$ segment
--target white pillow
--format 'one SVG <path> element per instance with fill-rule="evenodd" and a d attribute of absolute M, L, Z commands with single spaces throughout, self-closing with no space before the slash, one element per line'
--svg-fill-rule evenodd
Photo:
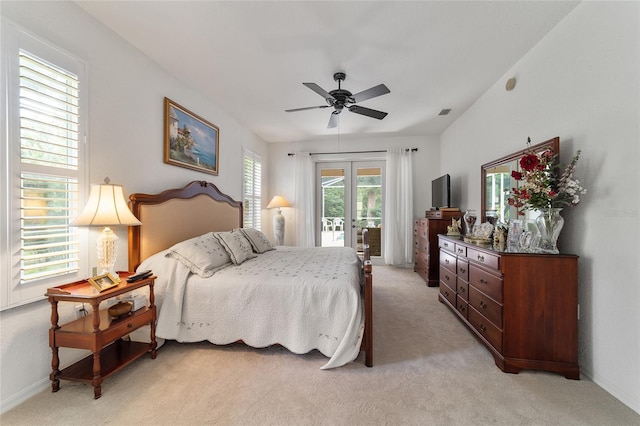
<path fill-rule="evenodd" d="M 220 243 L 225 249 L 234 265 L 239 265 L 246 260 L 257 257 L 257 255 L 253 253 L 251 244 L 240 230 L 237 229 L 229 232 L 219 232 L 214 234 Z"/>
<path fill-rule="evenodd" d="M 263 233 L 259 230 L 251 228 L 243 228 L 239 229 L 244 235 L 247 239 L 251 245 L 254 252 L 259 253 L 263 253 L 267 251 L 274 250 L 274 246 L 272 244 Z"/>
<path fill-rule="evenodd" d="M 166 256 L 179 261 L 187 267 L 193 273 L 205 278 L 212 276 L 215 272 L 231 262 L 231 260 L 226 250 L 215 237 L 211 232 L 176 244 L 169 249 Z"/>

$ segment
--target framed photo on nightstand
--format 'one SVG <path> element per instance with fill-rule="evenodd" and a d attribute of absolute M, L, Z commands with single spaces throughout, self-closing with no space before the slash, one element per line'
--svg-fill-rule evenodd
<path fill-rule="evenodd" d="M 120 281 L 120 279 L 109 273 L 99 275 L 88 279 L 89 283 L 100 292 L 101 292 L 118 285 Z"/>

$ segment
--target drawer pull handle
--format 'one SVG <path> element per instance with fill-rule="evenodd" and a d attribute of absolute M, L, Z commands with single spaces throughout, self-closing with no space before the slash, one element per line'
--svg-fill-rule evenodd
<path fill-rule="evenodd" d="M 450 263 L 448 259 L 445 259 L 445 263 L 448 264 Z"/>
<path fill-rule="evenodd" d="M 447 281 L 451 280 L 449 279 L 451 278 L 447 275 L 445 275 L 446 282 Z"/>
<path fill-rule="evenodd" d="M 486 309 L 487 307 L 487 305 L 482 301 L 480 301 L 479 304 L 482 309 Z"/>
<path fill-rule="evenodd" d="M 459 291 L 460 293 L 464 293 L 465 292 L 465 288 L 463 287 L 461 287 Z"/>
<path fill-rule="evenodd" d="M 485 327 L 482 323 L 478 325 L 480 326 L 479 327 L 482 332 L 486 332 L 487 328 L 486 330 L 486 325 Z"/>
<path fill-rule="evenodd" d="M 448 291 L 445 291 L 444 293 L 446 297 L 449 297 L 449 295 Z"/>
<path fill-rule="evenodd" d="M 488 284 L 488 281 L 487 281 L 482 278 L 478 281 L 482 284 Z"/>
<path fill-rule="evenodd" d="M 134 324 L 133 326 L 133 323 L 130 323 L 128 324 L 127 325 L 128 328 L 133 328 Z"/>
<path fill-rule="evenodd" d="M 449 247 L 448 243 L 444 243 L 444 245 L 443 243 L 444 247 Z"/>
<path fill-rule="evenodd" d="M 483 262 L 484 262 L 484 256 L 478 255 L 477 257 L 478 261 Z"/>
<path fill-rule="evenodd" d="M 462 253 L 465 251 L 462 249 L 458 249 L 458 253 Z"/>
<path fill-rule="evenodd" d="M 466 269 L 464 268 L 460 268 L 460 272 L 464 274 L 465 272 L 466 274 Z"/>

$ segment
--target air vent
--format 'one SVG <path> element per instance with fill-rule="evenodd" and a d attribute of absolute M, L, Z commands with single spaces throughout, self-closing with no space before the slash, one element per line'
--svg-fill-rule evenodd
<path fill-rule="evenodd" d="M 440 116 L 444 116 L 448 115 L 451 111 L 451 109 L 442 109 L 438 115 Z"/>

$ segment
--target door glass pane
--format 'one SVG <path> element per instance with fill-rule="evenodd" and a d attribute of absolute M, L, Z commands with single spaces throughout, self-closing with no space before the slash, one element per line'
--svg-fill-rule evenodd
<path fill-rule="evenodd" d="M 321 180 L 321 221 L 322 230 L 321 247 L 340 246 L 345 246 L 345 170 L 342 168 L 327 168 L 321 170 L 320 174 Z"/>
<path fill-rule="evenodd" d="M 367 167 L 365 168 L 357 168 L 356 177 L 356 217 L 355 221 L 358 245 L 358 251 L 362 252 L 361 237 L 363 227 L 369 229 L 370 256 L 381 256 L 381 242 L 382 212 L 382 177 L 381 168 L 375 167 Z"/>

